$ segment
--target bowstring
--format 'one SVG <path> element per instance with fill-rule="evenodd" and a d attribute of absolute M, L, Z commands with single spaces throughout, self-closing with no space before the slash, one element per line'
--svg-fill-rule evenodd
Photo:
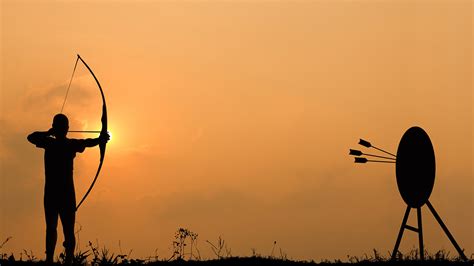
<path fill-rule="evenodd" d="M 64 107 L 67 99 L 70 88 L 75 72 L 79 59 L 79 57 L 77 57 L 72 74 L 70 79 L 69 84 L 67 88 L 66 96 L 65 96 L 62 106 L 60 114 L 61 113 L 62 115 Z"/>

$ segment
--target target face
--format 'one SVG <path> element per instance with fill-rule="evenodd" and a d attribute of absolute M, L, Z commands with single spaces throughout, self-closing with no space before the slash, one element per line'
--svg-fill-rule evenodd
<path fill-rule="evenodd" d="M 435 179 L 435 169 L 436 171 L 434 150 L 429 137 L 425 131 L 419 127 L 412 127 L 405 132 L 398 146 L 396 164 L 396 174 L 398 189 L 403 199 L 409 207 L 416 208 L 423 206 L 428 200 L 433 188 Z"/>

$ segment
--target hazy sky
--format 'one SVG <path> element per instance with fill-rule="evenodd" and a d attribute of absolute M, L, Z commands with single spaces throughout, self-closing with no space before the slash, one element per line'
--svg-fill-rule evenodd
<path fill-rule="evenodd" d="M 117 251 L 119 240 L 123 250 L 133 249 L 133 257 L 153 256 L 156 248 L 160 257 L 170 257 L 174 232 L 181 226 L 199 234 L 198 245 L 205 258 L 212 255 L 206 240 L 215 241 L 219 235 L 226 240 L 234 256 L 250 255 L 252 248 L 263 255 L 270 255 L 274 241 L 289 257 L 298 259 L 345 258 L 348 254 L 360 256 L 376 248 L 385 256 L 392 250 L 406 206 L 398 193 L 394 165 L 355 165 L 347 154 L 361 136 L 394 153 L 404 131 L 417 124 L 428 132 L 434 145 L 437 162 L 437 180 L 430 200 L 468 256 L 474 252 L 473 111 L 473 6 L 472 1 L 75 1 L 4 1 L 1 5 L 0 173 L 0 243 L 8 236 L 14 237 L 0 252 L 16 252 L 29 248 L 39 257 L 43 257 L 45 224 L 42 203 L 44 181 L 43 151 L 25 141 L 30 132 L 49 129 L 53 115 L 60 111 L 76 55 L 80 53 L 98 77 L 106 95 L 112 139 L 109 143 L 102 171 L 93 190 L 76 216 L 80 226 L 79 243 L 84 250 L 88 240 L 97 240 Z M 99 91 L 85 68 L 79 65 L 64 111 L 70 118 L 72 129 L 100 130 L 101 101 Z M 91 148 L 75 159 L 76 194 L 80 199 L 91 182 L 99 161 L 99 148 Z M 423 208 L 425 246 L 431 252 L 443 248 L 456 252 L 427 209 Z M 417 245 L 417 235 L 407 230 L 400 250 L 408 251 Z M 415 226 L 416 217 L 413 211 L 410 221 Z M 61 250 L 62 237 L 60 233 L 57 250 Z"/>

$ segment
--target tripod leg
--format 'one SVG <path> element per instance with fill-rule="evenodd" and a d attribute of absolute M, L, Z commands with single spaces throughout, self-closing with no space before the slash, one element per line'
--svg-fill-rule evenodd
<path fill-rule="evenodd" d="M 461 258 L 465 261 L 467 261 L 467 257 L 465 255 L 463 251 L 459 246 L 452 235 L 451 234 L 446 226 L 443 222 L 440 217 L 437 213 L 434 208 L 429 201 L 427 201 L 427 205 L 430 210 L 435 218 L 438 222 L 442 228 L 446 235 L 447 235 L 451 242 L 458 252 Z"/>
<path fill-rule="evenodd" d="M 401 226 L 396 242 L 392 255 L 391 259 L 394 260 L 396 257 L 401 240 L 405 226 L 407 222 L 411 207 L 407 206 L 407 208 L 402 222 Z"/>
<path fill-rule="evenodd" d="M 420 259 L 423 260 L 424 260 L 424 254 L 423 237 L 422 222 L 422 218 L 421 207 L 418 207 L 417 209 L 418 227 L 419 241 L 419 245 Z"/>

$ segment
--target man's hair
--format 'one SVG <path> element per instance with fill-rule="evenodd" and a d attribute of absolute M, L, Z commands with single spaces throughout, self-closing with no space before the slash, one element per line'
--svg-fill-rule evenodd
<path fill-rule="evenodd" d="M 56 114 L 53 119 L 53 128 L 62 127 L 62 128 L 67 127 L 68 127 L 69 123 L 67 116 L 61 113 L 60 114 Z"/>

